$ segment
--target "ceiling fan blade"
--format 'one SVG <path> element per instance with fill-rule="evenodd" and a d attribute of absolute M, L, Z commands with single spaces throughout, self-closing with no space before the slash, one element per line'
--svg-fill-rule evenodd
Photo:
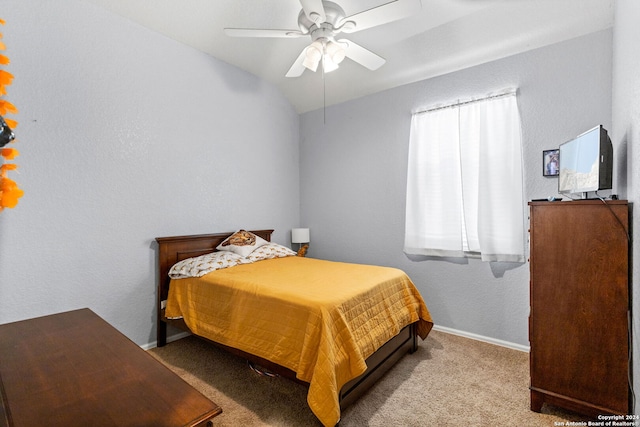
<path fill-rule="evenodd" d="M 270 38 L 299 38 L 308 34 L 297 30 L 289 30 L 267 29 L 232 28 L 225 28 L 224 31 L 228 36 L 235 37 L 247 37 Z"/>
<path fill-rule="evenodd" d="M 337 42 L 345 47 L 345 56 L 371 70 L 376 70 L 386 63 L 385 59 L 365 48 L 347 39 L 341 39 Z"/>
<path fill-rule="evenodd" d="M 305 69 L 303 62 L 305 58 L 306 52 L 306 48 L 302 50 L 302 51 L 298 57 L 290 68 L 286 74 L 286 77 L 298 77 L 302 75 Z"/>
<path fill-rule="evenodd" d="M 322 0 L 300 0 L 303 10 L 308 19 L 309 19 L 316 24 L 320 24 L 326 21 L 326 17 Z"/>
<path fill-rule="evenodd" d="M 343 27 L 342 31 L 346 33 L 351 33 L 405 18 L 417 13 L 421 10 L 421 0 L 395 0 L 350 16 L 343 19 L 338 25 Z M 350 22 L 354 24 L 347 24 Z"/>

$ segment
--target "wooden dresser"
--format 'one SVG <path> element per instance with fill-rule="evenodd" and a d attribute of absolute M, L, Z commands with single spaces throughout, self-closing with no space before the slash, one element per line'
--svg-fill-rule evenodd
<path fill-rule="evenodd" d="M 629 323 L 630 315 L 629 292 L 629 223 L 630 205 L 625 201 L 583 200 L 566 202 L 530 202 L 530 316 L 529 321 L 531 392 L 531 410 L 539 412 L 544 402 L 594 417 L 600 414 L 630 414 L 629 363 Z"/>
<path fill-rule="evenodd" d="M 83 309 L 44 317 L 0 325 L 0 427 L 29 427 L 41 425 L 66 427 L 85 426 L 105 427 L 178 426 L 203 427 L 212 425 L 210 420 L 222 412 L 219 407 L 90 310 Z"/>

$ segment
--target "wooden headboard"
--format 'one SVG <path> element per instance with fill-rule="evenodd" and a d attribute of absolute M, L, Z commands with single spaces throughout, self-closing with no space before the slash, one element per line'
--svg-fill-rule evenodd
<path fill-rule="evenodd" d="M 222 233 L 193 235 L 165 237 L 159 237 L 155 239 L 158 244 L 158 290 L 157 294 L 158 334 L 158 346 L 164 345 L 166 338 L 166 324 L 163 317 L 162 302 L 167 299 L 170 281 L 168 273 L 172 266 L 176 263 L 187 258 L 199 256 L 208 253 L 214 252 L 217 246 L 235 232 Z M 274 230 L 250 230 L 251 232 L 268 241 L 271 241 L 271 235 Z M 162 332 L 165 338 L 160 338 Z"/>

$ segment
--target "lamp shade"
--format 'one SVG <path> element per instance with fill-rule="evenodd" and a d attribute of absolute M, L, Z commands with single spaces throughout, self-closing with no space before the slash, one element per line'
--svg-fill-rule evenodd
<path fill-rule="evenodd" d="M 328 41 L 326 45 L 325 53 L 328 55 L 332 62 L 336 64 L 340 64 L 344 59 L 346 55 L 346 52 L 343 46 L 338 43 L 334 41 Z"/>
<path fill-rule="evenodd" d="M 293 229 L 292 230 L 292 243 L 309 243 L 310 241 L 310 235 L 309 228 L 295 228 Z"/>
<path fill-rule="evenodd" d="M 315 72 L 322 57 L 323 47 L 322 43 L 318 41 L 314 41 L 311 45 L 307 47 L 303 64 L 306 68 Z"/>

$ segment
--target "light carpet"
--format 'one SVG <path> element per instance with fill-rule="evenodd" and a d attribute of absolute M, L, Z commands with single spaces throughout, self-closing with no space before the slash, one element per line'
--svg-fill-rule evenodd
<path fill-rule="evenodd" d="M 415 353 L 406 355 L 360 399 L 342 412 L 340 427 L 383 426 L 421 427 L 428 426 L 556 426 L 569 421 L 584 421 L 586 418 L 545 405 L 541 414 L 529 410 L 529 358 L 527 353 L 433 330 Z M 293 426 L 321 426 L 306 404 L 306 387 L 283 378 L 259 375 L 248 367 L 246 361 L 195 337 L 186 337 L 162 347 L 149 350 L 151 354 L 223 409 L 223 413 L 214 419 L 214 427 Z"/>

